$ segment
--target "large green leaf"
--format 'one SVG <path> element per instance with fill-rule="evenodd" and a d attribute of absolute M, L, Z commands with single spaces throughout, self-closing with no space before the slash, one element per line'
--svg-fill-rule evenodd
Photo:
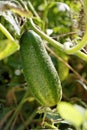
<path fill-rule="evenodd" d="M 79 110 L 78 112 L 78 109 L 76 107 L 69 103 L 65 102 L 60 102 L 58 105 L 58 111 L 62 118 L 68 121 L 72 124 L 77 127 L 81 127 L 80 126 L 83 122 L 83 116 L 80 112 Z"/>
<path fill-rule="evenodd" d="M 9 39 L 5 40 L 1 40 L 0 43 L 0 60 L 1 60 L 12 54 L 19 49 L 19 45 L 14 41 L 8 40 Z"/>

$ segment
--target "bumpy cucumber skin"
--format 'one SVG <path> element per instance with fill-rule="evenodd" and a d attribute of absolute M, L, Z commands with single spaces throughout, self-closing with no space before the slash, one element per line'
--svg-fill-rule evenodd
<path fill-rule="evenodd" d="M 53 106 L 57 104 L 60 100 L 62 95 L 62 92 L 61 85 L 59 77 L 51 60 L 51 59 L 48 54 L 45 48 L 41 39 L 33 30 L 28 30 L 30 31 L 26 31 L 21 37 L 20 42 L 20 50 L 22 62 L 23 69 L 26 81 L 27 81 L 29 88 L 35 98 L 38 102 L 44 106 Z"/>

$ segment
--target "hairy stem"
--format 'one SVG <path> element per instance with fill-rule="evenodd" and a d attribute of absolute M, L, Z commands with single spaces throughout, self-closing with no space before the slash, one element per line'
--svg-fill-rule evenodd
<path fill-rule="evenodd" d="M 57 41 L 53 39 L 46 34 L 36 27 L 32 19 L 30 17 L 29 22 L 29 23 L 32 29 L 39 35 L 44 39 L 49 42 L 52 46 L 61 51 L 66 53 L 67 54 L 68 54 L 67 50 L 64 49 L 64 45 L 63 45 Z M 78 51 L 73 54 L 76 55 L 82 59 L 86 61 L 87 61 L 87 55 L 84 53 L 80 51 Z M 85 39 L 85 43 L 87 38 L 86 39 L 86 34 L 85 37 L 82 42 L 81 45 Z"/>
<path fill-rule="evenodd" d="M 86 32 L 83 38 L 80 43 L 79 43 L 73 47 L 66 50 L 66 53 L 69 54 L 73 54 L 77 52 L 77 51 L 82 49 L 87 43 L 87 32 Z"/>
<path fill-rule="evenodd" d="M 44 39 L 47 41 L 53 46 L 58 49 L 63 51 L 64 49 L 63 50 L 63 45 L 60 43 L 56 41 L 47 35 L 35 26 L 35 24 L 34 24 L 32 19 L 30 17 L 29 22 L 29 23 L 32 29 L 39 35 Z"/>
<path fill-rule="evenodd" d="M 34 8 L 31 2 L 29 1 L 28 0 L 28 5 L 30 9 L 35 16 L 40 19 L 39 15 L 38 14 Z"/>

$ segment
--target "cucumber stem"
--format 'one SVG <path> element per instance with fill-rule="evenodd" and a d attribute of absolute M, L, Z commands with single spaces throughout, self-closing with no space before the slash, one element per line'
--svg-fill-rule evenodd
<path fill-rule="evenodd" d="M 29 22 L 29 23 L 33 30 L 44 39 L 50 43 L 51 45 L 60 50 L 64 51 L 63 45 L 60 43 L 56 41 L 47 35 L 43 32 L 37 28 L 33 22 L 33 21 L 30 17 Z"/>
<path fill-rule="evenodd" d="M 61 51 L 64 52 L 69 55 L 69 54 L 66 49 L 64 49 L 64 45 L 63 45 L 57 41 L 56 41 L 50 37 L 36 27 L 33 21 L 32 18 L 29 19 L 29 23 L 31 27 L 39 35 L 44 39 L 49 42 L 52 46 Z M 75 55 L 86 61 L 87 61 L 87 55 L 84 53 L 80 51 L 77 51 L 75 50 L 74 55 Z M 81 46 L 84 43 L 84 40 L 86 42 L 86 39 L 87 39 L 86 37 L 86 34 L 83 39 L 81 43 Z M 79 50 L 77 49 L 77 50 Z M 80 45 L 79 45 L 80 46 Z M 77 47 L 78 48 L 78 47 Z M 75 49 L 75 48 L 74 48 Z"/>
<path fill-rule="evenodd" d="M 74 55 L 78 56 L 79 57 L 85 61 L 87 61 L 87 54 L 84 53 L 80 51 L 77 51 Z"/>
<path fill-rule="evenodd" d="M 79 43 L 73 47 L 66 50 L 66 53 L 69 54 L 73 54 L 77 52 L 77 51 L 82 49 L 87 43 L 87 32 L 86 32 L 83 38 L 80 43 Z"/>

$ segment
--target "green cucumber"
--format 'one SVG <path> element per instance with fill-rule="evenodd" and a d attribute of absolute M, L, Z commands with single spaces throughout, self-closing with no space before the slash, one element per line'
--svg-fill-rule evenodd
<path fill-rule="evenodd" d="M 29 89 L 35 98 L 41 105 L 46 106 L 53 106 L 57 104 L 60 100 L 62 95 L 62 92 L 60 80 L 56 70 L 43 44 L 43 42 L 39 36 L 32 30 L 28 30 L 30 31 L 26 31 L 21 37 L 20 42 L 20 49 L 22 64 L 25 77 L 26 80 L 29 87 Z"/>

